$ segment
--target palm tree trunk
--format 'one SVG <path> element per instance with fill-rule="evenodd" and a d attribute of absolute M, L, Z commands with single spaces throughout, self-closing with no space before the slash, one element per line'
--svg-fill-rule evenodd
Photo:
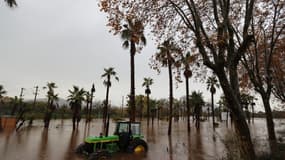
<path fill-rule="evenodd" d="M 135 65 L 134 58 L 136 50 L 135 45 L 136 44 L 132 41 L 131 40 L 130 57 L 130 65 L 131 69 L 130 67 L 131 73 L 131 84 L 130 99 L 130 103 L 131 111 L 130 120 L 131 122 L 135 122 L 136 113 L 135 98 Z"/>
<path fill-rule="evenodd" d="M 107 133 L 107 122 L 108 108 L 109 91 L 110 78 L 108 75 L 107 89 L 106 94 L 105 105 L 103 111 L 103 133 L 106 137 Z"/>
<path fill-rule="evenodd" d="M 187 114 L 187 131 L 190 132 L 190 113 L 189 98 L 189 78 L 187 77 L 185 77 L 186 83 L 186 100 Z"/>
<path fill-rule="evenodd" d="M 86 124 L 89 120 L 89 100 L 87 100 L 86 107 Z"/>
<path fill-rule="evenodd" d="M 149 126 L 149 118 L 150 112 L 149 99 L 149 94 L 147 94 L 147 126 Z"/>
<path fill-rule="evenodd" d="M 211 93 L 211 106 L 212 114 L 212 118 L 213 128 L 215 128 L 215 119 L 214 106 L 214 95 L 215 94 Z"/>
<path fill-rule="evenodd" d="M 88 122 L 91 122 L 92 118 L 91 119 L 92 109 L 93 97 L 93 93 L 91 90 L 91 95 L 89 107 L 88 116 Z"/>
<path fill-rule="evenodd" d="M 47 109 L 45 114 L 44 121 L 44 128 L 49 128 L 49 125 L 51 114 L 50 112 L 52 103 L 50 99 L 48 99 Z"/>
<path fill-rule="evenodd" d="M 73 125 L 73 130 L 75 130 L 75 125 L 76 127 L 75 123 L 76 125 L 76 113 L 77 115 L 76 110 L 76 106 L 74 104 L 73 113 L 72 121 Z"/>
<path fill-rule="evenodd" d="M 171 65 L 172 67 L 172 63 L 168 60 L 168 64 L 169 80 L 169 95 L 170 93 L 169 98 L 169 124 L 168 131 L 168 135 L 171 135 L 172 127 L 172 114 L 173 110 L 172 112 L 173 100 L 173 86 L 172 82 L 173 84 L 172 79 L 172 70 Z"/>

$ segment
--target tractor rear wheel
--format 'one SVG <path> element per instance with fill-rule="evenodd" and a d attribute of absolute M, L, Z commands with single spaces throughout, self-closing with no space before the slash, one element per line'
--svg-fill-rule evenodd
<path fill-rule="evenodd" d="M 102 150 L 104 151 L 98 151 L 91 154 L 90 155 L 88 158 L 88 160 L 110 160 L 111 156 L 108 151 Z"/>
<path fill-rule="evenodd" d="M 148 149 L 147 143 L 143 140 L 141 139 L 134 139 L 130 144 L 128 147 L 128 152 L 131 153 L 141 154 L 142 153 L 146 153 Z"/>

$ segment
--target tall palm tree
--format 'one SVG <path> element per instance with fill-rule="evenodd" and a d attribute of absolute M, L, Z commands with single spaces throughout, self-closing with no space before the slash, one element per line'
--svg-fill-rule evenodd
<path fill-rule="evenodd" d="M 68 100 L 72 110 L 73 114 L 72 123 L 73 121 L 73 129 L 75 129 L 75 122 L 76 124 L 77 128 L 80 121 L 81 118 L 80 113 L 82 105 L 82 102 L 85 101 L 86 92 L 83 88 L 79 89 L 79 87 L 75 86 L 73 86 L 73 90 L 68 90 L 70 94 L 67 100 Z"/>
<path fill-rule="evenodd" d="M 205 103 L 203 99 L 202 93 L 200 92 L 198 92 L 194 91 L 190 96 L 190 102 L 193 107 L 194 105 L 194 114 L 196 121 L 196 128 L 199 128 L 200 124 L 200 116 L 202 111 L 202 107 Z"/>
<path fill-rule="evenodd" d="M 217 87 L 218 89 L 219 85 L 218 82 L 216 78 L 216 76 L 212 75 L 214 76 L 212 76 L 208 78 L 206 84 L 207 82 L 207 90 L 210 90 L 211 94 L 211 103 L 212 117 L 213 129 L 215 126 L 215 122 L 214 107 L 214 95 L 216 92 L 216 88 L 214 87 Z"/>
<path fill-rule="evenodd" d="M 190 112 L 189 95 L 189 79 L 192 75 L 192 70 L 191 72 L 189 64 L 193 61 L 193 57 L 192 55 L 191 57 L 189 52 L 187 52 L 186 56 L 183 56 L 183 54 L 181 54 L 182 56 L 182 60 L 181 60 L 184 67 L 184 73 L 183 73 L 185 78 L 186 88 L 186 100 L 187 116 L 187 130 L 189 133 L 190 129 Z"/>
<path fill-rule="evenodd" d="M 9 7 L 13 7 L 18 5 L 17 4 L 15 0 L 4 0 Z"/>
<path fill-rule="evenodd" d="M 48 100 L 47 105 L 47 107 L 44 119 L 44 127 L 47 128 L 49 127 L 50 120 L 52 116 L 52 114 L 54 111 L 56 107 L 53 102 L 58 100 L 58 94 L 55 94 L 54 89 L 57 88 L 56 84 L 53 82 L 48 82 L 46 87 L 44 87 L 44 89 L 48 88 L 47 95 Z"/>
<path fill-rule="evenodd" d="M 108 109 L 109 93 L 109 89 L 111 86 L 111 77 L 114 77 L 118 82 L 119 80 L 118 76 L 117 78 L 117 73 L 115 71 L 113 67 L 108 67 L 110 68 L 105 68 L 104 70 L 104 74 L 101 75 L 102 78 L 106 78 L 103 82 L 107 89 L 106 92 L 106 98 L 104 102 L 103 115 L 103 134 L 107 136 L 108 133 L 106 132 L 107 130 L 107 121 Z"/>
<path fill-rule="evenodd" d="M 144 78 L 144 82 L 143 82 L 142 86 L 145 86 L 146 87 L 145 92 L 145 93 L 147 96 L 147 127 L 149 124 L 149 119 L 150 111 L 149 96 L 151 93 L 150 87 L 153 83 L 153 79 L 149 77 L 148 78 Z"/>
<path fill-rule="evenodd" d="M 142 48 L 142 45 L 146 45 L 146 39 L 144 35 L 144 28 L 143 24 L 140 20 L 136 19 L 127 19 L 128 24 L 123 25 L 124 29 L 121 32 L 121 38 L 124 40 L 123 45 L 124 48 L 130 48 L 130 61 L 131 79 L 130 98 L 130 106 L 131 110 L 130 115 L 130 121 L 135 121 L 135 113 L 136 109 L 135 102 L 135 66 L 134 57 L 137 51 L 137 47 L 139 44 Z"/>
<path fill-rule="evenodd" d="M 179 53 L 181 53 L 181 51 L 178 46 L 174 43 L 172 39 L 169 39 L 165 41 L 160 45 L 158 47 L 159 53 L 158 51 L 155 55 L 155 60 L 159 62 L 162 68 L 163 67 L 168 67 L 169 81 L 169 120 L 168 135 L 171 135 L 172 125 L 172 120 L 173 114 L 172 116 L 173 108 L 173 91 L 172 68 L 175 63 L 174 54 Z"/>

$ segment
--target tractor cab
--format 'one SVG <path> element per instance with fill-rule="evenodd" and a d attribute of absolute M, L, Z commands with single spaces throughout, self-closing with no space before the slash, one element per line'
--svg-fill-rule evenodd
<path fill-rule="evenodd" d="M 117 122 L 116 124 L 116 128 L 114 134 L 115 135 L 120 135 L 126 133 L 127 133 L 131 136 L 136 137 L 142 137 L 140 138 L 144 137 L 141 135 L 141 123 L 139 122 Z"/>

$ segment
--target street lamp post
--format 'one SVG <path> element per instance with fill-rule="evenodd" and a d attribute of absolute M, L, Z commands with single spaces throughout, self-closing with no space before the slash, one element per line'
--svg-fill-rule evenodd
<path fill-rule="evenodd" d="M 93 99 L 93 95 L 95 91 L 95 86 L 93 82 L 91 90 L 90 104 L 88 115 L 88 118 L 89 122 L 90 122 L 92 118 L 91 119 L 92 105 Z"/>

